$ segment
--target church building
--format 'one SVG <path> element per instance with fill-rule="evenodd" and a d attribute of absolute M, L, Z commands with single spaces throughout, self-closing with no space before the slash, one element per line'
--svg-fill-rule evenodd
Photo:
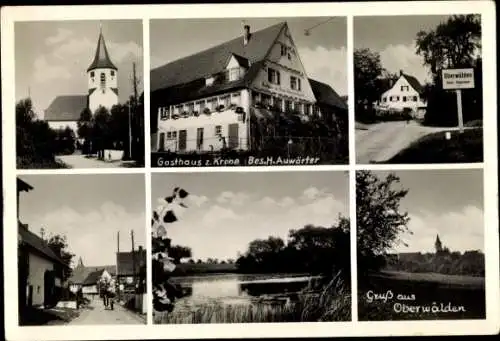
<path fill-rule="evenodd" d="M 86 71 L 86 81 L 88 90 L 88 94 L 78 95 L 63 95 L 56 97 L 45 111 L 44 118 L 52 129 L 62 129 L 69 127 L 77 134 L 77 123 L 83 110 L 88 107 L 93 114 L 100 106 L 110 109 L 118 103 L 118 69 L 112 61 L 108 52 L 101 28 L 99 35 L 94 58 L 90 65 Z"/>

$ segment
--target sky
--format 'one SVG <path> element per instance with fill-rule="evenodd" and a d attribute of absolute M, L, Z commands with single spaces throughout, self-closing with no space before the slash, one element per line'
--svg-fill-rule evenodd
<path fill-rule="evenodd" d="M 408 248 L 402 245 L 395 249 L 399 252 L 433 252 L 436 235 L 439 234 L 441 242 L 452 251 L 480 250 L 484 251 L 484 223 L 483 200 L 483 175 L 481 169 L 459 169 L 457 170 L 432 170 L 398 171 L 392 172 L 400 177 L 401 182 L 398 187 L 409 189 L 408 195 L 401 201 L 401 210 L 408 212 L 410 219 L 408 227 L 415 234 L 411 235 L 405 234 L 402 239 L 409 244 Z M 385 177 L 389 172 L 378 171 L 373 173 L 380 177 Z"/>
<path fill-rule="evenodd" d="M 185 202 L 188 207 L 181 212 L 176 212 L 180 219 L 167 227 L 167 233 L 173 244 L 187 246 L 192 249 L 192 257 L 196 259 L 217 258 L 221 260 L 236 259 L 239 252 L 244 253 L 250 241 L 276 236 L 287 240 L 289 230 L 301 228 L 308 224 L 326 227 L 336 224 L 339 213 L 347 217 L 349 213 L 348 202 L 348 172 L 308 172 L 293 171 L 289 172 L 256 172 L 172 173 L 152 174 L 152 207 L 158 207 L 158 199 L 171 195 L 173 188 L 180 186 L 190 193 Z"/>
<path fill-rule="evenodd" d="M 35 187 L 31 192 L 22 192 L 20 196 L 19 215 L 21 222 L 29 225 L 30 231 L 38 235 L 42 227 L 46 230 L 46 234 L 61 234 L 66 235 L 70 251 L 77 255 L 73 258 L 75 264 L 81 256 L 85 266 L 93 266 L 112 265 L 116 264 L 117 233 L 120 230 L 120 251 L 131 251 L 132 246 L 131 242 L 130 231 L 134 230 L 134 242 L 136 250 L 139 246 L 145 247 L 145 184 L 144 175 L 138 174 L 63 175 L 23 175 L 18 177 Z"/>
<path fill-rule="evenodd" d="M 428 67 L 423 66 L 423 58 L 416 54 L 416 49 L 415 40 L 418 32 L 434 30 L 440 23 L 447 20 L 450 16 L 434 15 L 426 15 L 424 16 L 380 16 L 354 17 L 353 29 L 354 41 L 354 49 L 367 48 L 380 53 L 382 66 L 392 73 L 399 73 L 401 69 L 407 74 L 411 75 L 417 78 L 422 84 L 431 80 Z"/>
<path fill-rule="evenodd" d="M 43 118 L 43 114 L 55 97 L 62 95 L 86 95 L 88 91 L 86 70 L 93 60 L 96 50 L 100 27 L 102 23 L 102 31 L 111 60 L 118 68 L 119 103 L 125 102 L 132 93 L 132 63 L 136 61 L 136 75 L 142 81 L 143 69 L 143 43 L 142 20 L 80 21 L 15 22 L 15 52 L 16 102 L 31 95 L 35 111 L 39 118 Z M 139 91 L 142 91 L 143 85 L 141 81 Z"/>
<path fill-rule="evenodd" d="M 257 31 L 284 21 L 288 22 L 292 37 L 298 49 L 301 60 L 309 77 L 331 85 L 339 95 L 347 95 L 347 22 L 345 17 L 328 18 L 322 17 L 299 18 L 253 18 L 245 19 L 241 18 L 207 19 L 177 19 L 151 20 L 150 31 L 151 69 L 204 50 L 240 36 L 242 32 L 242 21 L 251 26 L 251 31 Z M 309 36 L 305 36 L 304 30 L 331 19 L 331 20 L 313 29 Z"/>

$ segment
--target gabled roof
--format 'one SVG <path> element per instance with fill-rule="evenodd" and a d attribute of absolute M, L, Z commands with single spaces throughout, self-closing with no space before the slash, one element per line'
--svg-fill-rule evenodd
<path fill-rule="evenodd" d="M 121 252 L 117 253 L 118 275 L 127 275 L 129 276 L 134 274 L 134 261 L 135 263 L 135 274 L 139 276 L 140 268 L 146 264 L 146 249 L 135 250 L 135 259 L 133 259 L 133 252 Z"/>
<path fill-rule="evenodd" d="M 96 51 L 93 62 L 92 62 L 86 72 L 99 68 L 110 68 L 116 70 L 118 69 L 112 62 L 109 56 L 102 32 L 100 32 L 97 45 Z"/>
<path fill-rule="evenodd" d="M 150 86 L 152 92 L 162 89 L 189 83 L 223 71 L 226 66 L 228 59 L 233 54 L 247 59 L 251 65 L 264 59 L 267 55 L 269 50 L 286 24 L 287 23 L 283 22 L 252 33 L 248 43 L 245 47 L 242 36 L 192 55 L 177 60 L 151 70 L 150 77 Z"/>
<path fill-rule="evenodd" d="M 422 94 L 423 90 L 423 88 L 419 81 L 414 77 L 406 74 L 401 75 L 405 78 L 412 88 L 420 94 Z"/>
<path fill-rule="evenodd" d="M 33 249 L 39 254 L 48 260 L 66 266 L 66 265 L 62 259 L 54 253 L 54 251 L 48 246 L 47 242 L 40 237 L 28 230 L 27 225 L 19 223 L 18 226 L 18 232 L 22 242 Z"/>
<path fill-rule="evenodd" d="M 44 118 L 45 121 L 78 121 L 81 113 L 88 105 L 88 95 L 64 95 L 56 97 L 45 111 Z"/>
<path fill-rule="evenodd" d="M 334 89 L 327 84 L 311 79 L 309 79 L 310 84 L 313 92 L 318 104 L 323 104 L 336 107 L 343 110 L 347 110 L 347 106 L 344 100 L 336 93 Z"/>
<path fill-rule="evenodd" d="M 92 274 L 92 276 L 97 276 L 93 273 L 99 273 L 99 277 L 105 269 L 109 274 L 114 276 L 116 273 L 116 265 L 94 266 L 83 266 L 83 264 L 79 264 L 78 266 L 74 268 L 71 276 L 69 280 L 71 283 L 78 284 L 91 285 L 96 283 L 91 281 L 95 279 L 87 279 Z"/>
<path fill-rule="evenodd" d="M 241 67 L 249 68 L 250 64 L 249 60 L 246 58 L 238 55 L 234 53 L 232 55 L 236 60 Z"/>
<path fill-rule="evenodd" d="M 17 178 L 17 191 L 23 191 L 27 192 L 33 189 L 33 187 L 24 181 L 19 178 Z"/>
<path fill-rule="evenodd" d="M 97 270 L 90 272 L 83 282 L 82 285 L 95 285 L 99 280 L 102 275 L 104 269 L 99 269 L 101 270 Z"/>

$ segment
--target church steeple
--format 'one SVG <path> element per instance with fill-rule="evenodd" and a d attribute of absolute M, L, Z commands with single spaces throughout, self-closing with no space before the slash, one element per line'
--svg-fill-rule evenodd
<path fill-rule="evenodd" d="M 98 39 L 96 51 L 93 62 L 92 62 L 86 72 L 96 69 L 103 68 L 117 70 L 117 68 L 110 59 L 108 51 L 105 42 L 102 32 L 102 26 L 100 26 L 100 31 Z"/>
<path fill-rule="evenodd" d="M 442 243 L 439 237 L 439 234 L 437 234 L 435 244 L 435 248 L 437 253 L 443 251 Z"/>

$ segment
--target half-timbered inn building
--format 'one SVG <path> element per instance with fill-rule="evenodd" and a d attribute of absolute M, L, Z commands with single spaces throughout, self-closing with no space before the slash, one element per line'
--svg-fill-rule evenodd
<path fill-rule="evenodd" d="M 100 31 L 94 58 L 86 71 L 86 81 L 88 92 L 87 94 L 69 95 L 63 95 L 56 97 L 45 111 L 44 118 L 52 129 L 63 129 L 69 126 L 74 132 L 77 137 L 77 123 L 83 110 L 87 107 L 93 113 L 101 106 L 109 110 L 118 103 L 118 69 L 112 61 L 108 52 L 102 31 Z"/>
<path fill-rule="evenodd" d="M 339 118 L 347 121 L 347 108 L 345 103 L 329 85 L 309 79 L 287 24 L 284 22 L 252 33 L 250 25 L 244 26 L 242 35 L 219 45 L 189 56 L 177 60 L 151 70 L 151 117 L 152 151 L 168 151 L 177 153 L 190 152 L 206 152 L 217 151 L 225 148 L 235 150 L 251 150 L 257 133 L 252 127 L 251 120 L 262 120 L 279 115 L 283 121 L 297 119 L 304 121 L 313 116 L 320 117 L 326 121 L 334 121 Z"/>

